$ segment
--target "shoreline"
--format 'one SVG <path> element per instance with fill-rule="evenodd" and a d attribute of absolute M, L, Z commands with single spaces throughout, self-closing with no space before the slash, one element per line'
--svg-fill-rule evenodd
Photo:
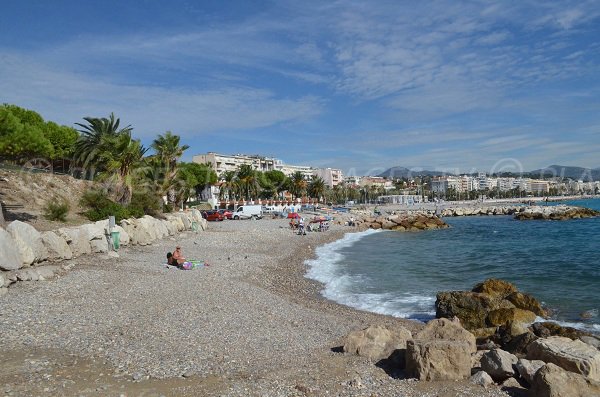
<path fill-rule="evenodd" d="M 287 220 L 263 220 L 259 221 L 227 221 L 211 225 L 207 231 L 178 238 L 166 238 L 150 246 L 123 249 L 118 260 L 91 256 L 75 260 L 78 264 L 72 271 L 53 281 L 18 284 L 5 296 L 0 311 L 0 350 L 13 364 L 0 370 L 0 383 L 7 384 L 13 393 L 59 395 L 70 394 L 105 395 L 119 392 L 176 395 L 292 395 L 322 395 L 325 391 L 337 395 L 421 395 L 432 390 L 475 391 L 478 395 L 505 396 L 496 388 L 484 390 L 467 382 L 419 382 L 394 378 L 366 359 L 332 351 L 350 331 L 373 324 L 402 325 L 414 332 L 422 327 L 422 323 L 358 310 L 326 299 L 319 293 L 323 287 L 318 281 L 306 278 L 306 259 L 314 258 L 316 247 L 341 238 L 350 230 L 337 224 L 327 232 L 316 232 L 303 236 L 294 235 L 287 227 Z M 176 244 L 182 245 L 184 254 L 208 261 L 212 266 L 187 272 L 162 267 L 164 253 Z M 41 379 L 31 375 L 32 361 L 43 365 L 41 372 L 52 376 Z M 363 386 L 360 391 L 354 386 L 357 378 Z"/>

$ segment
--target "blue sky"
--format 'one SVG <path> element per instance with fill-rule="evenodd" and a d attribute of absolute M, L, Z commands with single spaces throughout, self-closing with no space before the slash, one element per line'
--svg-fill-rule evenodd
<path fill-rule="evenodd" d="M 260 154 L 278 157 L 291 164 L 341 168 L 347 174 L 376 174 L 392 166 L 401 166 L 465 172 L 529 170 L 553 164 L 600 167 L 600 1 L 428 1 L 313 1 L 89 1 L 3 0 L 0 18 L 0 100 L 38 111 L 45 119 L 72 125 L 87 116 L 107 117 L 112 111 L 148 145 L 156 135 L 170 130 L 191 146 L 185 157 L 207 152 Z"/>

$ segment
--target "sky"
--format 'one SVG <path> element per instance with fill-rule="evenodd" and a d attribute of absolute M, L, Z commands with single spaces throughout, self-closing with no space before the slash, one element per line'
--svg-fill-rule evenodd
<path fill-rule="evenodd" d="M 600 0 L 582 1 L 367 1 L 182 1 L 146 0 L 132 1 L 0 0 L 0 101 L 35 110 L 48 120 L 72 126 L 87 117 L 107 117 L 112 111 L 147 147 L 157 135 L 170 131 L 180 136 L 183 144 L 189 145 L 183 160 L 211 151 L 226 154 L 244 153 L 276 157 L 289 164 L 338 168 L 348 175 L 375 175 L 393 166 L 454 172 L 527 171 L 555 164 L 600 168 Z"/>

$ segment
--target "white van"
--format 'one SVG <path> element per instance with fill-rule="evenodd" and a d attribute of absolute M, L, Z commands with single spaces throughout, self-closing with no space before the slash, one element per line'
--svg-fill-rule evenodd
<path fill-rule="evenodd" d="M 232 219 L 236 220 L 241 219 L 261 219 L 263 215 L 262 209 L 262 205 L 242 205 L 233 212 Z"/>

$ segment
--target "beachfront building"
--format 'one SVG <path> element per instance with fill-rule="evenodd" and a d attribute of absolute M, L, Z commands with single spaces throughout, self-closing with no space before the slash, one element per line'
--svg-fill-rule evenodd
<path fill-rule="evenodd" d="M 338 169 L 326 168 L 318 168 L 313 170 L 313 175 L 322 178 L 327 186 L 331 188 L 340 184 L 344 180 L 343 177 L 342 171 Z"/>
<path fill-rule="evenodd" d="M 275 169 L 280 171 L 284 173 L 288 178 L 297 172 L 301 173 L 307 181 L 313 180 L 313 175 L 314 169 L 309 166 L 301 166 L 285 164 L 282 160 L 275 159 Z"/>
<path fill-rule="evenodd" d="M 210 164 L 212 168 L 217 174 L 219 178 L 226 172 L 230 171 L 235 172 L 238 170 L 241 165 L 250 165 L 255 170 L 263 172 L 270 171 L 275 169 L 275 163 L 276 159 L 257 155 L 243 155 L 245 154 L 228 155 L 218 154 L 214 152 L 209 152 L 205 154 L 193 156 L 192 161 L 199 164 Z"/>
<path fill-rule="evenodd" d="M 530 192 L 536 194 L 548 194 L 550 185 L 548 181 L 542 180 L 531 180 L 530 183 Z"/>

